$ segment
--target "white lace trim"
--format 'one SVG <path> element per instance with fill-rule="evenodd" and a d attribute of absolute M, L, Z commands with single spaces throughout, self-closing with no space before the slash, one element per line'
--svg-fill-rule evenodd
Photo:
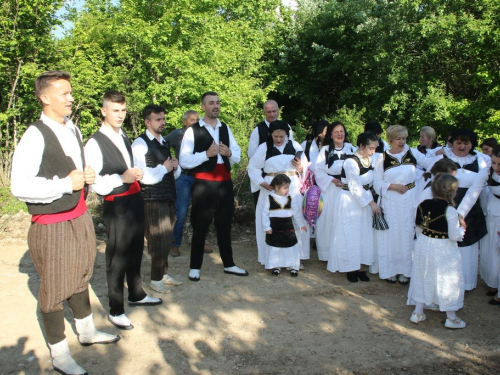
<path fill-rule="evenodd" d="M 471 164 L 477 159 L 477 155 L 478 154 L 474 155 L 469 154 L 463 157 L 458 156 L 453 153 L 452 149 L 448 148 L 444 148 L 444 152 L 447 157 L 453 161 L 457 163 L 462 167 L 465 165 Z"/>

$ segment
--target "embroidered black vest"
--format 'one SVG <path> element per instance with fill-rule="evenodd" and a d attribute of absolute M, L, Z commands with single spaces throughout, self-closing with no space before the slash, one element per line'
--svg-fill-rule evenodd
<path fill-rule="evenodd" d="M 374 169 L 371 163 L 369 167 L 364 167 L 359 159 L 356 155 L 346 155 L 345 159 L 344 160 L 350 159 L 354 159 L 358 165 L 360 170 L 360 175 L 362 175 L 368 172 L 369 171 Z M 344 167 L 342 167 L 341 173 L 341 177 L 346 179 L 346 175 Z"/>
<path fill-rule="evenodd" d="M 154 185 L 144 184 L 140 181 L 142 195 L 145 201 L 157 201 L 162 200 L 175 201 L 176 199 L 175 179 L 173 170 L 163 176 L 162 180 Z M 160 164 L 163 164 L 168 157 L 171 157 L 170 146 L 168 141 L 163 145 L 159 143 L 157 139 L 150 140 L 148 136 L 145 133 L 140 136 L 146 143 L 148 150 L 145 155 L 146 167 L 150 168 L 154 168 Z"/>
<path fill-rule="evenodd" d="M 415 222 L 416 226 L 422 229 L 422 234 L 429 237 L 439 239 L 445 239 L 449 238 L 448 233 L 448 224 L 446 216 L 446 211 L 450 203 L 442 199 L 429 199 L 423 201 L 418 207 Z"/>
<path fill-rule="evenodd" d="M 30 125 L 36 127 L 40 132 L 44 139 L 44 148 L 41 163 L 38 172 L 36 176 L 51 179 L 56 176 L 60 179 L 66 178 L 76 167 L 72 158 L 66 155 L 57 137 L 50 127 L 39 120 Z M 26 203 L 30 215 L 53 214 L 66 211 L 76 207 L 81 196 L 82 191 L 74 191 L 70 194 L 65 194 L 60 198 L 50 203 Z M 83 145 L 78 134 L 76 134 L 82 159 L 82 164 L 85 168 L 85 163 Z"/>
<path fill-rule="evenodd" d="M 272 157 L 282 155 L 294 155 L 296 154 L 296 150 L 293 146 L 292 141 L 289 140 L 285 146 L 282 153 L 276 148 L 271 139 L 271 141 L 267 143 L 267 145 L 266 160 L 267 160 Z"/>
<path fill-rule="evenodd" d="M 417 165 L 417 161 L 413 154 L 412 153 L 410 148 L 404 155 L 401 160 L 401 162 L 396 158 L 391 155 L 386 151 L 385 150 L 383 158 L 383 163 L 384 171 L 396 167 L 403 165 L 411 165 L 415 166 Z"/>
<path fill-rule="evenodd" d="M 327 149 L 325 149 L 325 164 L 330 168 L 335 161 L 341 160 L 345 160 L 347 156 L 347 155 L 348 154 L 344 153 L 339 156 L 337 153 L 333 152 L 331 153 L 330 154 L 329 149 L 334 146 L 329 146 L 329 148 Z"/>
<path fill-rule="evenodd" d="M 104 134 L 100 131 L 98 131 L 91 137 L 99 144 L 103 159 L 103 167 L 99 174 L 100 176 L 116 174 L 122 175 L 128 168 L 121 152 L 111 140 Z M 128 152 L 130 159 L 130 165 L 132 169 L 134 166 L 131 145 L 129 140 L 124 134 L 122 138 Z M 108 195 L 121 194 L 128 190 L 131 184 L 123 183 L 122 185 L 113 189 Z"/>
<path fill-rule="evenodd" d="M 193 130 L 194 140 L 194 149 L 193 153 L 203 152 L 207 150 L 211 145 L 214 140 L 213 138 L 205 127 L 206 126 L 200 126 L 199 121 L 191 126 Z M 209 158 L 209 160 L 192 169 L 193 172 L 209 172 L 213 170 L 216 166 L 217 162 L 217 155 Z M 225 123 L 221 123 L 221 127 L 219 129 L 219 141 L 230 148 L 228 127 Z M 230 163 L 228 157 L 222 155 L 222 158 L 227 170 L 230 171 L 231 169 Z"/>
<path fill-rule="evenodd" d="M 291 196 L 288 196 L 287 201 L 284 206 L 281 206 L 275 199 L 272 195 L 268 195 L 270 207 L 269 210 L 271 211 L 285 209 L 291 209 Z"/>

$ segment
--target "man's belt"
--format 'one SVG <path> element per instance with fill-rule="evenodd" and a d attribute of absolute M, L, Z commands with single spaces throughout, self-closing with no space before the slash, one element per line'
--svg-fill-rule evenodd
<path fill-rule="evenodd" d="M 192 170 L 183 170 L 185 169 L 182 170 L 180 175 L 189 176 L 193 176 L 193 174 Z"/>

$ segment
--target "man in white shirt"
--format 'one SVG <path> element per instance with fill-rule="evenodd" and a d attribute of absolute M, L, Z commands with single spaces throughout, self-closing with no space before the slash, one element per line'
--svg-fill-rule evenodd
<path fill-rule="evenodd" d="M 43 107 L 42 118 L 29 126 L 14 153 L 11 180 L 12 194 L 26 203 L 29 211 L 33 216 L 28 235 L 28 243 L 31 257 L 40 277 L 40 287 L 38 302 L 55 370 L 63 374 L 86 374 L 85 370 L 72 359 L 65 335 L 63 301 L 67 301 L 72 310 L 79 342 L 83 345 L 106 344 L 118 341 L 119 336 L 102 333 L 95 329 L 89 296 L 88 283 L 92 275 L 96 251 L 96 241 L 93 223 L 85 202 L 84 185 L 93 183 L 95 176 L 94 170 L 86 165 L 80 131 L 67 116 L 71 114 L 73 100 L 69 73 L 61 71 L 50 71 L 40 75 L 35 82 L 35 93 Z"/>
<path fill-rule="evenodd" d="M 106 257 L 106 269 L 110 310 L 108 320 L 118 328 L 127 330 L 134 328 L 131 322 L 125 314 L 124 305 L 124 282 L 126 277 L 128 289 L 128 306 L 147 306 L 158 305 L 162 303 L 161 299 L 148 296 L 142 286 L 142 280 L 140 272 L 144 245 L 144 205 L 139 182 L 143 177 L 142 170 L 134 166 L 131 144 L 126 135 L 121 128 L 126 117 L 126 107 L 125 96 L 119 92 L 111 90 L 104 94 L 101 112 L 104 118 L 101 128 L 90 138 L 85 147 L 85 154 L 88 164 L 96 171 L 96 177 L 92 189 L 104 198 L 103 207 L 103 217 L 108 236 L 105 253 Z"/>
<path fill-rule="evenodd" d="M 231 240 L 231 226 L 234 209 L 234 197 L 233 186 L 230 173 L 231 165 L 240 162 L 241 151 L 229 127 L 218 119 L 220 108 L 220 102 L 217 92 L 206 92 L 201 99 L 201 107 L 204 112 L 203 118 L 186 130 L 181 146 L 180 155 L 180 164 L 183 169 L 191 169 L 194 174 L 194 179 L 192 191 L 192 199 L 191 222 L 193 229 L 189 278 L 192 281 L 199 281 L 204 252 L 204 244 L 209 226 L 213 219 L 216 228 L 218 245 L 225 273 L 247 276 L 248 272 L 236 266 L 233 260 Z"/>
<path fill-rule="evenodd" d="M 168 275 L 168 257 L 173 238 L 173 229 L 176 218 L 175 213 L 176 190 L 175 179 L 178 175 L 178 160 L 171 155 L 170 143 L 161 136 L 165 126 L 165 108 L 151 103 L 143 109 L 143 117 L 147 130 L 132 143 L 132 150 L 137 167 L 143 171 L 143 178 L 140 182 L 142 196 L 144 200 L 145 224 L 145 231 L 148 247 L 148 251 L 151 256 L 151 279 L 150 288 L 162 294 L 171 292 L 170 286 L 183 284 Z"/>
<path fill-rule="evenodd" d="M 262 122 L 258 123 L 253 130 L 250 136 L 247 154 L 249 159 L 252 158 L 260 144 L 264 143 L 268 139 L 269 133 L 269 127 L 271 123 L 279 118 L 279 108 L 278 103 L 274 100 L 268 100 L 264 103 L 263 110 L 265 118 Z M 252 186 L 255 207 L 256 207 L 260 191 L 260 186 Z M 289 135 L 289 139 L 293 141 L 293 134 L 290 126 Z"/>

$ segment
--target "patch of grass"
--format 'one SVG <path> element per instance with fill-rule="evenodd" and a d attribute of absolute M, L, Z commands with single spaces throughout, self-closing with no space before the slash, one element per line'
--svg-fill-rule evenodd
<path fill-rule="evenodd" d="M 13 214 L 17 213 L 21 211 L 27 212 L 27 208 L 25 203 L 20 201 L 12 195 L 8 186 L 4 186 L 0 188 L 0 215 L 9 214 Z"/>

